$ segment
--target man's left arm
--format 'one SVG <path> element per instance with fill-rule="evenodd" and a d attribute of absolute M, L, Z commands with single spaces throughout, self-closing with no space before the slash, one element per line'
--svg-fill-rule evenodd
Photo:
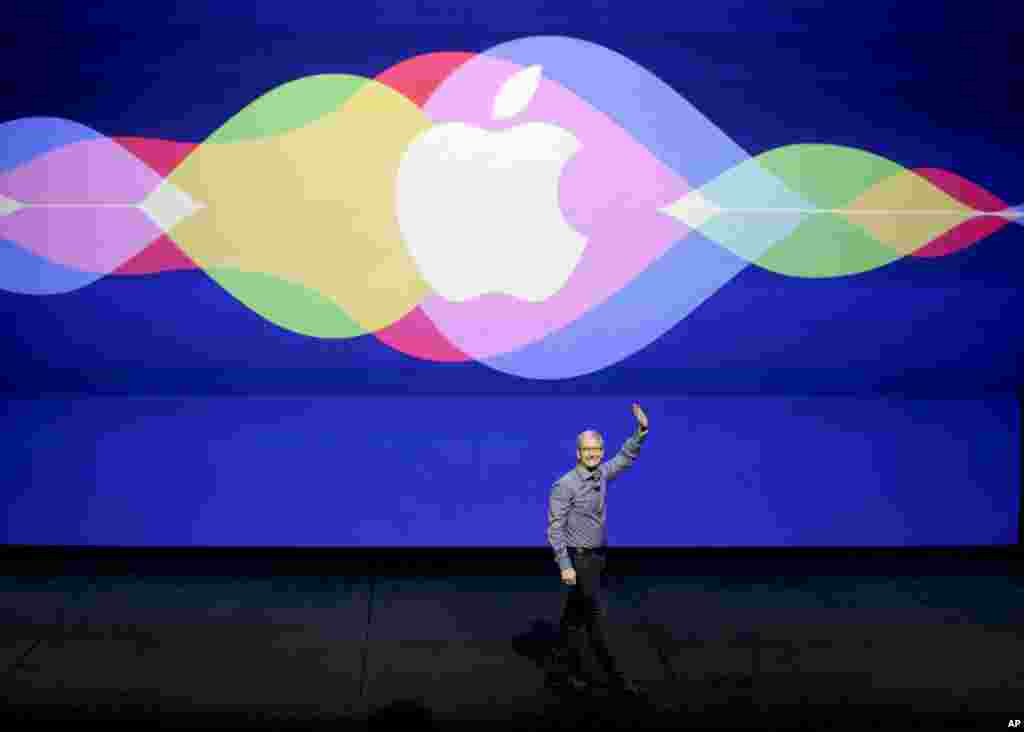
<path fill-rule="evenodd" d="M 649 431 L 649 423 L 645 415 L 638 405 L 634 404 L 633 410 L 638 422 L 637 428 L 631 437 L 627 439 L 616 456 L 606 463 L 606 479 L 611 480 L 618 476 L 621 472 L 632 465 L 639 456 L 640 448 L 646 438 Z"/>

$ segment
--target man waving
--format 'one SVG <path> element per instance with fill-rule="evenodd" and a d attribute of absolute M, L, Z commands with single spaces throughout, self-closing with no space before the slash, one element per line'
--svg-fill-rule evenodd
<path fill-rule="evenodd" d="M 639 405 L 634 403 L 631 408 L 639 426 L 615 457 L 603 463 L 603 438 L 597 431 L 586 430 L 577 437 L 576 467 L 555 481 L 549 503 L 547 534 L 566 589 L 563 598 L 560 626 L 563 652 L 568 652 L 570 663 L 570 682 L 579 689 L 588 685 L 582 671 L 583 632 L 588 632 L 597 658 L 617 689 L 633 695 L 638 693 L 635 685 L 622 674 L 607 644 L 607 610 L 602 583 L 605 567 L 607 538 L 606 521 L 606 484 L 617 477 L 637 459 L 641 445 L 648 434 L 648 419 Z"/>

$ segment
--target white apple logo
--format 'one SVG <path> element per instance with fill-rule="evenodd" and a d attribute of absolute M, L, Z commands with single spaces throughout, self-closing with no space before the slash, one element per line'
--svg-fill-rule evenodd
<path fill-rule="evenodd" d="M 563 168 L 581 146 L 572 133 L 555 125 L 533 122 L 500 131 L 491 131 L 459 122 L 434 125 L 414 139 L 404 154 L 397 177 L 396 208 L 401 234 L 424 279 L 440 297 L 459 302 L 491 292 L 500 292 L 533 302 L 545 301 L 563 287 L 582 255 L 587 240 L 563 219 L 559 203 L 559 181 Z M 493 118 L 508 118 L 524 110 L 540 84 L 541 67 L 534 65 L 517 72 L 504 82 L 494 101 Z"/>

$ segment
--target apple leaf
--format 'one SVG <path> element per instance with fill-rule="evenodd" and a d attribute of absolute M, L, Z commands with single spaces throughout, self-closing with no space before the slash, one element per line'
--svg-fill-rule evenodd
<path fill-rule="evenodd" d="M 541 65 L 533 65 L 517 72 L 510 76 L 504 83 L 495 98 L 493 110 L 493 119 L 508 119 L 524 110 L 539 87 L 542 70 Z"/>

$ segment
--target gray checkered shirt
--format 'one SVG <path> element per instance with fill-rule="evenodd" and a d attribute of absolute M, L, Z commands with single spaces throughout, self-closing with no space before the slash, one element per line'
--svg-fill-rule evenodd
<path fill-rule="evenodd" d="M 638 458 L 640 447 L 650 430 L 638 430 L 626 441 L 616 456 L 590 471 L 578 463 L 575 468 L 559 478 L 554 484 L 549 502 L 547 538 L 554 551 L 555 560 L 561 569 L 571 568 L 572 564 L 568 554 L 567 546 L 591 548 L 605 546 L 607 538 L 606 517 L 606 493 L 607 483 L 617 477 Z"/>

